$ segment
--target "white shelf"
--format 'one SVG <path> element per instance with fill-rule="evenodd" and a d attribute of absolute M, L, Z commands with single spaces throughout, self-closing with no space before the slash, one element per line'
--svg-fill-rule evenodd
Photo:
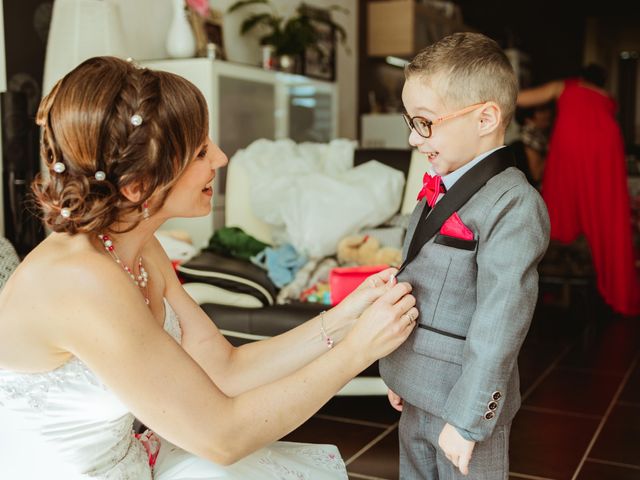
<path fill-rule="evenodd" d="M 231 159 L 235 152 L 260 138 L 276 139 L 291 138 L 296 141 L 315 141 L 326 142 L 337 137 L 338 94 L 335 83 L 312 79 L 299 75 L 262 69 L 258 67 L 205 58 L 150 60 L 140 62 L 141 65 L 152 69 L 168 71 L 183 76 L 201 90 L 206 100 L 209 112 L 209 136 Z M 226 172 L 220 171 L 216 178 L 214 201 L 214 208 L 209 216 L 193 219 L 172 219 L 163 228 L 183 230 L 189 233 L 196 247 L 201 248 L 207 244 L 215 229 L 224 225 L 225 194 L 224 183 Z"/>

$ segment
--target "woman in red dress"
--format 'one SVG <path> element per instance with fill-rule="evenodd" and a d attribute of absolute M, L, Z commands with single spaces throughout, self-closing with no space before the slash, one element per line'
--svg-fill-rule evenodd
<path fill-rule="evenodd" d="M 597 65 L 591 65 L 582 70 L 580 78 L 553 81 L 535 88 L 521 91 L 518 97 L 518 106 L 527 107 L 555 100 L 557 115 L 551 138 L 542 187 L 542 194 L 548 208 L 551 224 L 551 239 L 570 244 L 583 232 L 589 244 L 597 279 L 597 287 L 604 300 L 614 311 L 627 315 L 640 314 L 640 283 L 635 266 L 631 229 L 631 214 L 627 183 L 624 146 L 621 132 L 615 118 L 616 104 L 604 89 L 605 71 Z"/>

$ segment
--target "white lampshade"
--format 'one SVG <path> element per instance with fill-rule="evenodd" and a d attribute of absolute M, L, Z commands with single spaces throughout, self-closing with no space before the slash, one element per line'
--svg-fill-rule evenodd
<path fill-rule="evenodd" d="M 57 81 L 87 58 L 103 55 L 110 55 L 122 58 L 127 58 L 126 44 L 118 6 L 111 0 L 55 0 L 54 4 L 49 32 L 46 54 L 43 83 L 43 94 L 48 93 Z"/>

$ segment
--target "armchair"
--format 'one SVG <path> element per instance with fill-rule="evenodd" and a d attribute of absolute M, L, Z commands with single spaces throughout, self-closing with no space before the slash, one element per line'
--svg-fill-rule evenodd
<path fill-rule="evenodd" d="M 17 267 L 19 265 L 20 259 L 15 249 L 10 241 L 4 237 L 0 237 L 0 290 L 1 290 L 13 272 Z"/>

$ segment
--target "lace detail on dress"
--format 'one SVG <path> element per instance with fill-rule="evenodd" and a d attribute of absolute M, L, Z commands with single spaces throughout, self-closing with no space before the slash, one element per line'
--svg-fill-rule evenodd
<path fill-rule="evenodd" d="M 139 461 L 140 456 L 144 457 L 144 451 L 137 452 L 138 443 L 131 434 L 134 415 L 127 414 L 116 421 L 108 428 L 111 434 L 112 438 L 117 439 L 117 443 L 111 446 L 109 454 L 98 463 L 84 473 L 93 477 L 105 478 L 116 480 L 134 478 L 124 474 L 129 471 L 131 465 Z"/>
<path fill-rule="evenodd" d="M 131 437 L 131 441 L 124 457 L 118 461 L 109 471 L 102 473 L 97 472 L 93 475 L 90 471 L 89 474 L 97 478 L 107 480 L 152 480 L 151 469 L 146 462 L 146 453 L 141 443 Z"/>
<path fill-rule="evenodd" d="M 0 370 L 0 405 L 16 412 L 21 412 L 30 431 L 37 432 L 58 455 L 77 467 L 80 473 L 93 477 L 111 480 L 134 480 L 150 478 L 150 472 L 137 468 L 138 463 L 145 467 L 146 455 L 139 442 L 133 440 L 132 429 L 134 419 L 89 368 L 79 358 L 74 357 L 53 371 L 31 374 L 24 374 Z M 78 434 L 84 435 L 84 439 L 73 439 Z M 100 411 L 101 407 L 107 408 L 110 414 Z"/>
<path fill-rule="evenodd" d="M 326 471 L 331 471 L 344 474 L 346 467 L 341 457 L 333 451 L 328 450 L 319 445 L 297 446 L 283 447 L 281 442 L 278 452 L 280 454 L 289 455 L 293 458 L 305 458 L 309 465 L 320 468 Z M 258 463 L 266 468 L 282 480 L 313 480 L 309 475 L 309 471 L 305 472 L 295 467 L 288 466 L 273 458 L 270 451 L 266 449 L 266 453 L 258 459 Z"/>
<path fill-rule="evenodd" d="M 69 361 L 52 371 L 40 373 L 26 374 L 20 374 L 12 373 L 10 381 L 0 383 L 0 406 L 9 401 L 23 403 L 35 410 L 42 411 L 46 406 L 48 395 L 51 390 L 61 391 L 70 383 L 85 382 L 97 387 L 104 387 L 92 371 L 87 368 L 85 364 L 73 356 Z M 3 371 L 0 369 L 0 380 L 4 379 Z"/>
<path fill-rule="evenodd" d="M 165 315 L 164 330 L 172 336 L 177 343 L 181 344 L 182 335 L 182 331 L 180 325 L 178 317 L 167 300 L 165 298 L 164 302 L 165 308 Z"/>
<path fill-rule="evenodd" d="M 2 433 L 17 439 L 12 450 L 0 451 L 0 477 L 5 479 L 4 472 L 25 471 L 23 478 L 50 478 L 54 479 L 99 478 L 105 480 L 151 480 L 152 476 L 147 454 L 140 441 L 133 437 L 134 417 L 123 404 L 79 358 L 71 357 L 66 363 L 52 371 L 40 373 L 23 373 L 0 369 L 0 426 Z M 177 342 L 181 342 L 181 331 L 178 317 L 165 299 L 164 328 Z"/>
<path fill-rule="evenodd" d="M 0 451 L 0 479 L 87 480 L 164 480 L 218 478 L 230 480 L 243 480 L 269 477 L 284 480 L 347 480 L 347 473 L 337 449 L 329 445 L 296 444 L 287 442 L 278 442 L 257 452 L 229 467 L 220 466 L 192 455 L 162 439 L 157 461 L 152 472 L 147 451 L 133 433 L 133 416 L 124 405 L 81 360 L 72 357 L 68 362 L 53 371 L 35 374 L 27 374 L 0 369 L 0 437 L 14 440 L 4 442 Z M 177 342 L 181 342 L 182 333 L 179 318 L 165 299 L 164 328 Z"/>

